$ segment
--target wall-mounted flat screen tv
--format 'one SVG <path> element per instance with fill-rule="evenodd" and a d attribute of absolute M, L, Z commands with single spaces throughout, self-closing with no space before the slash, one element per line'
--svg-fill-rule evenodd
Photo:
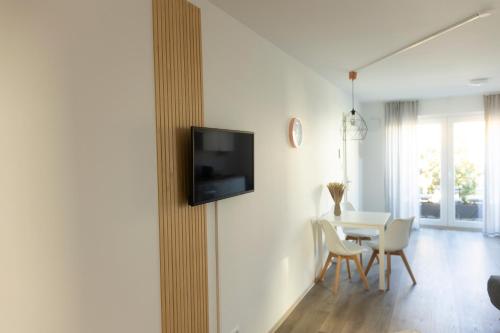
<path fill-rule="evenodd" d="M 235 196 L 254 191 L 254 134 L 249 132 L 199 127 L 191 127 L 191 140 L 192 150 L 191 159 L 189 204 L 193 206 Z"/>

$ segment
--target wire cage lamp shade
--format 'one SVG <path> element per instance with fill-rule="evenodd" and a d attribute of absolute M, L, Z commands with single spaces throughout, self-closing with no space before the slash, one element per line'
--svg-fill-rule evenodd
<path fill-rule="evenodd" d="M 344 116 L 343 128 L 345 135 L 345 139 L 356 140 L 365 140 L 368 130 L 367 124 L 359 112 L 356 111 L 354 105 L 354 81 L 357 77 L 357 72 L 351 71 L 349 74 L 349 78 L 352 82 L 352 110 L 348 114 Z"/>
<path fill-rule="evenodd" d="M 368 130 L 366 123 L 362 116 L 358 112 L 353 109 L 349 113 L 346 117 L 345 126 L 346 138 L 352 140 L 365 140 Z"/>

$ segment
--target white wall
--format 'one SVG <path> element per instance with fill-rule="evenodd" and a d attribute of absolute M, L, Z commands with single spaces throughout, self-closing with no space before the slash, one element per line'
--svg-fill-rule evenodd
<path fill-rule="evenodd" d="M 0 260 L 2 267 L 0 278 L 0 332 L 160 332 L 160 299 L 155 139 L 151 1 L 97 1 L 51 0 L 42 2 L 5 0 L 0 3 L 0 38 L 3 50 L 0 55 L 0 147 L 2 154 L 0 169 Z M 340 113 L 349 109 L 347 96 L 313 72 L 206 1 L 198 0 L 197 4 L 202 8 L 206 125 L 255 131 L 256 149 L 256 192 L 219 202 L 220 223 L 223 333 L 239 324 L 242 332 L 266 332 L 311 284 L 321 262 L 310 220 L 329 208 L 331 200 L 321 185 L 342 178 L 337 152 L 340 147 Z M 304 143 L 300 149 L 292 149 L 287 141 L 288 120 L 293 116 L 301 117 L 304 128 Z M 213 204 L 207 212 L 209 218 L 211 329 L 214 330 Z M 353 183 L 351 201 L 358 206 L 357 145 L 350 147 L 350 173 Z"/>
<path fill-rule="evenodd" d="M 385 152 L 384 103 L 381 102 L 362 103 L 361 108 L 362 114 L 368 122 L 369 131 L 366 140 L 360 144 L 361 184 L 361 196 L 362 206 L 364 210 L 377 211 L 385 211 L 385 200 L 384 177 Z M 480 113 L 484 111 L 482 96 L 477 95 L 475 96 L 451 97 L 445 98 L 421 100 L 420 104 L 420 111 L 419 116 L 450 116 L 474 113 Z"/>
<path fill-rule="evenodd" d="M 0 147 L 1 154 L 0 173 L 0 331 L 16 333 L 121 332 L 160 332 L 160 301 L 155 136 L 151 1 L 121 0 L 78 1 L 72 0 L 27 1 L 4 0 L 0 2 Z"/>
<path fill-rule="evenodd" d="M 312 283 L 321 258 L 315 249 L 314 236 L 311 220 L 330 207 L 329 195 L 322 191 L 322 185 L 334 180 L 341 180 L 341 171 L 337 151 L 340 147 L 340 128 L 341 112 L 349 110 L 349 98 L 335 87 L 266 40 L 206 1 L 192 1 L 202 9 L 202 19 L 205 110 L 205 126 L 255 131 L 255 192 L 219 202 L 222 332 L 229 332 L 238 325 L 241 332 L 267 332 Z M 211 330 L 215 332 L 213 251 L 214 213 L 212 204 L 207 211 L 209 224 L 210 268 Z M 288 142 L 287 128 L 290 117 L 301 117 L 304 129 L 304 145 L 298 149 L 291 148 Z M 355 188 L 359 185 L 357 177 L 357 145 L 351 148 L 352 159 L 351 173 Z M 357 194 L 355 190 L 350 199 L 357 205 Z"/>

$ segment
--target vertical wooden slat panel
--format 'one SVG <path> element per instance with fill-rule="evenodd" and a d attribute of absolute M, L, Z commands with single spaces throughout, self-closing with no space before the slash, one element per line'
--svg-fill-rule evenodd
<path fill-rule="evenodd" d="M 200 277 L 203 277 L 199 283 L 201 288 L 203 297 L 200 305 L 203 317 L 203 325 L 202 329 L 208 331 L 208 276 L 207 278 L 208 264 L 206 259 L 207 239 L 207 229 L 205 221 L 206 212 L 204 207 L 200 207 L 198 211 L 198 218 L 202 222 L 198 224 L 198 232 L 197 232 L 199 244 L 200 258 L 198 264 L 201 270 L 201 274 Z M 203 97 L 203 83 L 202 50 L 201 46 L 202 44 L 201 34 L 197 34 L 196 39 L 194 42 L 194 57 L 195 57 L 193 73 L 195 77 L 196 96 L 199 96 L 196 100 L 197 110 L 196 114 L 197 122 L 201 124 L 204 124 Z M 201 32 L 201 14 L 199 10 L 195 10 L 194 18 L 195 24 L 195 31 Z"/>
<path fill-rule="evenodd" d="M 164 127 L 162 113 L 164 99 L 163 88 L 163 82 L 160 75 L 155 75 L 155 105 L 156 111 L 157 155 L 158 192 L 159 214 L 159 220 L 163 222 L 166 211 L 164 203 L 165 199 L 165 195 L 164 190 L 165 186 L 164 167 L 165 156 L 163 150 L 159 147 L 162 147 Z M 160 252 L 161 274 L 160 282 L 161 286 L 161 304 L 163 310 L 168 306 L 166 295 L 168 294 L 166 282 L 167 277 L 166 268 L 164 264 L 165 243 L 160 241 Z M 160 6 L 163 4 L 157 0 L 153 0 L 153 32 L 154 36 L 162 36 L 162 25 L 165 21 L 159 16 L 164 12 Z M 163 43 L 158 43 L 154 42 L 154 60 L 156 72 L 162 72 L 164 68 L 163 57 L 163 51 L 164 47 Z M 162 238 L 164 234 L 164 223 L 159 223 L 159 234 Z M 162 322 L 166 323 L 166 312 L 162 312 Z M 166 327 L 162 327 L 162 332 L 166 332 Z"/>
<path fill-rule="evenodd" d="M 162 203 L 167 209 L 167 213 L 164 218 L 160 223 L 165 225 L 164 228 L 163 240 L 159 240 L 164 243 L 164 260 L 163 264 L 166 268 L 167 274 L 164 280 L 166 292 L 165 296 L 168 301 L 167 306 L 163 309 L 164 315 L 164 319 L 163 326 L 166 332 L 176 331 L 177 323 L 171 319 L 175 317 L 175 310 L 174 306 L 175 296 L 174 292 L 175 288 L 175 282 L 173 274 L 173 261 L 171 257 L 174 251 L 173 232 L 170 221 L 172 217 L 172 194 L 168 189 L 172 187 L 171 180 L 171 169 L 172 160 L 171 155 L 166 153 L 170 150 L 166 141 L 171 135 L 171 113 L 166 111 L 168 107 L 174 104 L 172 84 L 173 80 L 172 62 L 166 60 L 171 58 L 173 49 L 172 45 L 174 29 L 172 28 L 173 16 L 173 10 L 172 3 L 158 0 L 162 5 L 161 19 L 162 23 L 161 38 L 165 39 L 159 44 L 163 44 L 163 52 L 161 60 L 164 64 L 164 68 L 161 74 L 160 80 L 164 91 L 164 106 L 159 112 L 163 120 L 163 136 L 161 146 L 158 148 L 163 151 L 165 158 L 163 163 L 165 182 L 162 189 L 166 194 L 166 200 Z"/>
<path fill-rule="evenodd" d="M 167 135 L 163 143 L 165 151 L 168 152 L 168 183 L 166 189 L 169 197 L 166 203 L 170 209 L 168 217 L 164 222 L 168 225 L 166 240 L 169 245 L 169 250 L 166 254 L 165 264 L 170 267 L 170 275 L 166 282 L 171 287 L 170 294 L 166 297 L 170 297 L 170 307 L 168 308 L 167 321 L 172 322 L 174 332 L 179 330 L 179 320 L 174 320 L 177 316 L 178 309 L 175 305 L 177 302 L 177 279 L 174 272 L 176 265 L 176 232 L 171 221 L 175 220 L 175 203 L 173 173 L 175 156 L 173 156 L 173 141 L 169 139 L 173 136 L 174 120 L 174 114 L 173 109 L 176 103 L 175 99 L 176 89 L 178 85 L 174 84 L 175 80 L 175 51 L 176 47 L 174 43 L 176 31 L 174 22 L 176 9 L 175 10 L 173 1 L 166 1 L 168 6 L 164 26 L 164 33 L 168 34 L 167 55 L 163 60 L 167 62 L 168 72 L 164 75 L 167 82 L 168 96 L 168 108 L 161 110 L 167 118 L 166 132 Z"/>
<path fill-rule="evenodd" d="M 190 126 L 203 126 L 203 110 L 201 48 L 201 30 L 199 9 L 185 0 L 153 0 L 153 27 L 154 43 L 156 114 L 158 176 L 159 224 L 160 234 L 161 290 L 163 333 L 201 333 L 208 332 L 208 295 L 206 233 L 205 206 L 191 207 L 187 204 L 188 184 L 187 180 L 190 150 Z"/>
<path fill-rule="evenodd" d="M 180 117 L 178 125 L 180 128 L 184 128 L 185 118 L 188 112 L 191 112 L 188 109 L 186 94 L 187 86 L 186 81 L 185 60 L 186 48 L 188 41 L 186 40 L 184 23 L 186 19 L 186 12 L 184 0 L 179 0 L 182 7 L 180 22 L 181 25 L 180 46 L 184 51 L 183 56 L 180 60 L 182 85 L 184 89 L 182 90 L 181 99 L 182 110 L 179 114 Z M 178 173 L 177 177 L 178 181 L 178 196 L 181 212 L 181 219 L 182 221 L 180 235 L 181 233 L 181 241 L 185 247 L 181 259 L 182 262 L 188 262 L 189 244 L 187 238 L 189 237 L 188 232 L 188 226 L 189 220 L 186 215 L 186 205 L 181 200 L 185 198 L 183 188 L 185 176 L 185 168 L 178 168 Z M 188 300 L 183 302 L 184 306 L 183 315 L 184 313 L 184 331 L 189 332 L 190 323 L 189 316 L 192 304 L 189 303 L 188 273 L 190 265 L 181 265 L 183 270 L 182 287 L 185 292 L 184 298 Z M 177 132 L 177 146 L 179 159 L 185 159 L 185 154 L 186 149 L 181 149 L 184 145 L 184 137 L 182 132 Z"/>
<path fill-rule="evenodd" d="M 196 317 L 200 315 L 197 310 L 197 304 L 194 297 L 198 291 L 196 287 L 196 278 L 195 274 L 196 268 L 189 264 L 188 288 L 189 292 L 189 298 L 193 306 L 189 315 L 190 329 L 191 331 L 196 332 Z M 192 42 L 194 38 L 192 34 L 191 26 L 194 22 L 192 19 L 192 7 L 190 4 L 186 13 L 186 19 L 184 22 L 187 42 L 187 49 L 184 66 L 188 66 L 192 62 L 191 55 Z M 191 79 L 192 71 L 185 67 L 186 75 L 186 85 L 187 107 L 191 111 L 187 113 L 186 121 L 188 125 L 193 123 L 192 115 L 195 111 L 193 108 L 193 99 L 195 98 L 193 95 L 193 83 Z M 194 249 L 196 242 L 192 237 L 188 237 L 189 245 L 188 261 L 190 257 L 194 262 L 197 259 L 194 255 Z M 194 223 L 196 223 L 196 214 L 193 218 L 188 220 L 188 235 L 196 235 L 194 232 Z M 189 158 L 189 150 L 185 150 L 187 160 Z M 188 145 L 190 143 L 187 142 L 184 144 Z"/>
<path fill-rule="evenodd" d="M 195 6 L 191 5 L 190 10 L 191 13 L 190 18 L 191 23 L 190 28 L 192 41 L 190 49 L 190 63 L 194 63 L 195 59 L 194 55 L 195 49 L 196 34 L 197 30 L 196 21 L 198 19 L 197 14 L 198 12 Z M 198 212 L 195 217 L 195 223 L 193 227 L 193 233 L 197 236 L 195 240 L 194 253 L 195 257 L 199 258 L 201 254 L 199 250 L 201 244 L 199 238 L 199 225 L 201 225 Z M 197 264 L 195 268 L 195 277 L 194 281 L 195 287 L 195 295 L 199 294 L 203 291 L 201 286 L 202 280 L 200 276 L 201 270 L 200 264 Z M 193 122 L 197 121 L 197 115 L 203 111 L 198 109 L 198 102 L 202 99 L 198 98 L 199 99 L 193 99 L 193 109 L 196 111 L 191 114 L 191 121 Z M 191 70 L 192 92 L 192 96 L 198 96 L 196 86 L 196 66 Z M 200 318 L 204 319 L 202 308 L 199 301 L 193 300 L 195 301 L 197 314 Z M 202 321 L 201 319 L 194 328 L 197 332 L 203 330 Z"/>
<path fill-rule="evenodd" d="M 174 20 L 175 36 L 173 48 L 175 64 L 174 71 L 175 76 L 173 86 L 176 87 L 175 92 L 175 109 L 173 113 L 173 124 L 171 145 L 175 163 L 175 167 L 173 171 L 172 179 L 174 186 L 175 219 L 170 222 L 175 231 L 174 240 L 178 245 L 174 248 L 178 251 L 175 256 L 175 267 L 178 273 L 175 275 L 176 279 L 176 288 L 178 299 L 177 304 L 179 315 L 179 326 L 177 332 L 186 332 L 186 305 L 185 296 L 186 291 L 183 286 L 184 278 L 184 267 L 182 257 L 185 251 L 185 244 L 182 238 L 183 235 L 182 230 L 185 222 L 182 215 L 183 208 L 180 204 L 179 178 L 180 164 L 181 157 L 179 156 L 180 142 L 178 142 L 177 131 L 179 127 L 179 121 L 184 111 L 184 106 L 182 97 L 182 93 L 184 89 L 183 74 L 183 69 L 181 64 L 184 53 L 182 46 L 181 16 L 183 12 L 181 5 L 181 0 L 169 0 L 174 2 Z M 178 49 L 180 54 L 176 54 Z"/>

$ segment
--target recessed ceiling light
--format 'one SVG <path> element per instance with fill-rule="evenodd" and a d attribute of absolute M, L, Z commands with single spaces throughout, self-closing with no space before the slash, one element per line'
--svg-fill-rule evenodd
<path fill-rule="evenodd" d="M 477 78 L 475 79 L 471 79 L 469 82 L 469 86 L 478 87 L 483 85 L 489 82 L 489 78 Z"/>

